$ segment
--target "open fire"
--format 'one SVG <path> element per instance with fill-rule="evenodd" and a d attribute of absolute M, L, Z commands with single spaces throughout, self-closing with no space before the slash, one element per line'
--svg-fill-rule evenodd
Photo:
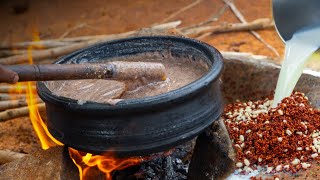
<path fill-rule="evenodd" d="M 89 173 L 90 173 L 90 169 L 94 167 L 98 167 L 99 170 L 105 174 L 107 180 L 111 180 L 113 178 L 112 177 L 111 173 L 116 170 L 122 170 L 130 166 L 133 166 L 138 164 L 142 162 L 143 160 L 142 158 L 138 158 L 134 157 L 119 159 L 115 157 L 112 153 L 108 153 L 103 155 L 93 155 L 90 153 L 84 153 L 74 149 L 70 148 L 69 147 L 69 152 L 70 156 L 79 169 L 80 179 L 85 180 Z"/>
<path fill-rule="evenodd" d="M 96 167 L 105 174 L 106 179 L 112 179 L 111 173 L 116 170 L 122 170 L 130 166 L 136 165 L 140 163 L 145 159 L 136 157 L 124 158 L 117 158 L 111 153 L 107 153 L 103 155 L 94 155 L 89 153 L 81 152 L 75 149 L 69 148 L 69 153 L 70 157 L 76 166 L 78 167 L 80 179 L 83 180 L 90 175 L 91 169 Z M 29 116 L 33 127 L 40 141 L 41 147 L 45 150 L 51 147 L 56 146 L 63 146 L 63 144 L 57 140 L 50 134 L 46 125 L 42 119 L 39 110 L 38 103 L 38 99 L 36 91 L 34 82 L 20 82 L 15 85 L 15 88 L 10 91 L 12 92 L 21 94 L 25 93 L 27 98 L 26 97 L 29 111 Z M 28 49 L 28 56 L 29 64 L 33 64 L 32 50 L 41 48 L 42 47 L 30 45 Z M 33 41 L 38 41 L 40 40 L 38 31 L 34 31 L 33 36 L 34 37 Z"/>

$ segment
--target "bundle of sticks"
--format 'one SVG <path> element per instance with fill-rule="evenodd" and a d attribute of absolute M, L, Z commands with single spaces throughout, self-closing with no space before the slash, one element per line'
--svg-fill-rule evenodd
<path fill-rule="evenodd" d="M 28 97 L 25 92 L 26 92 L 28 87 L 24 85 L 17 87 L 14 85 L 6 84 L 2 83 L 0 86 L 0 122 L 3 122 L 12 119 L 29 115 L 28 101 Z M 45 109 L 45 105 L 42 101 L 37 95 L 35 86 L 31 86 L 31 90 L 34 96 L 33 103 L 37 105 L 39 111 L 44 111 Z"/>
<path fill-rule="evenodd" d="M 86 36 L 45 40 L 33 42 L 8 43 L 0 45 L 0 64 L 24 64 L 28 62 L 29 54 L 27 49 L 32 47 L 32 58 L 35 63 L 45 63 L 52 62 L 56 58 L 67 54 L 82 48 L 90 46 L 97 43 L 133 36 L 144 35 L 167 34 L 171 30 L 177 34 L 194 38 L 198 38 L 205 34 L 212 33 L 217 33 L 241 31 L 264 29 L 273 27 L 273 23 L 270 19 L 264 18 L 262 19 L 258 19 L 254 21 L 246 23 L 224 23 L 216 26 L 208 25 L 202 23 L 191 26 L 180 28 L 177 27 L 181 24 L 181 21 L 177 21 L 156 25 L 150 27 L 118 34 L 117 34 Z"/>

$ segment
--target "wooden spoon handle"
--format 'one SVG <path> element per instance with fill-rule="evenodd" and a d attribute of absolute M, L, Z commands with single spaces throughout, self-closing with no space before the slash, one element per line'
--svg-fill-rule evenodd
<path fill-rule="evenodd" d="M 165 69 L 162 63 L 142 62 L 132 62 L 116 61 L 108 63 L 76 64 L 57 64 L 35 65 L 18 65 L 2 66 L 4 71 L 18 74 L 19 78 L 19 82 L 26 81 L 39 81 L 62 80 L 90 79 L 109 79 L 126 80 L 130 80 L 139 78 L 143 77 L 148 79 L 159 80 L 165 80 Z M 7 82 L 11 81 L 10 78 L 0 78 L 0 82 Z M 4 76 L 0 74 L 1 77 Z"/>

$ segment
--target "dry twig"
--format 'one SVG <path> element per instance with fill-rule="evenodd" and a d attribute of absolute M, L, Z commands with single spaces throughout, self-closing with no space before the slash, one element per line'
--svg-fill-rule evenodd
<path fill-rule="evenodd" d="M 222 0 L 223 2 L 227 4 L 238 19 L 243 23 L 247 23 L 247 22 L 244 17 L 235 5 L 232 0 Z M 277 57 L 280 57 L 280 55 L 274 47 L 269 44 L 255 31 L 251 30 L 250 32 L 261 42 L 269 49 L 274 52 Z"/>
<path fill-rule="evenodd" d="M 12 94 L 19 93 L 17 94 L 21 93 L 25 93 L 27 91 L 28 87 L 26 86 L 22 86 L 6 85 L 1 85 L 0 88 L 0 93 L 14 93 Z M 36 91 L 36 86 L 32 86 L 32 88 L 31 86 L 32 90 Z"/>
<path fill-rule="evenodd" d="M 10 109 L 6 110 L 2 112 L 0 112 L 0 122 L 2 122 L 19 117 L 21 117 L 29 115 L 29 108 L 27 107 L 18 107 L 20 108 Z M 40 111 L 44 111 L 45 109 L 45 103 L 38 103 L 40 104 L 36 104 L 39 110 Z"/>
<path fill-rule="evenodd" d="M 37 41 L 31 42 L 33 41 L 27 42 L 13 43 L 9 43 L 0 45 L 0 49 L 26 49 L 31 46 L 41 48 L 39 49 L 52 48 L 68 45 L 72 44 L 70 42 L 54 41 L 48 40 L 50 41 Z"/>
<path fill-rule="evenodd" d="M 27 51 L 25 50 L 10 50 L 4 49 L 6 50 L 0 50 L 0 57 L 6 57 L 15 55 L 27 53 Z"/>
<path fill-rule="evenodd" d="M 220 51 L 224 59 L 231 60 L 237 59 L 238 60 L 254 60 L 256 62 L 257 60 L 267 62 L 271 62 L 272 58 L 267 56 L 259 55 L 255 55 L 250 53 L 240 52 L 223 51 Z"/>
<path fill-rule="evenodd" d="M 29 51 L 22 49 L 18 49 L 20 50 L 0 50 L 0 57 L 7 57 L 16 55 L 27 54 L 28 52 Z M 33 50 L 33 52 L 39 52 L 42 50 Z"/>
<path fill-rule="evenodd" d="M 61 39 L 67 36 L 72 32 L 81 28 L 85 27 L 86 25 L 86 23 L 83 23 L 79 24 L 68 30 L 61 35 L 60 38 Z"/>
<path fill-rule="evenodd" d="M 42 51 L 32 52 L 32 55 L 33 61 L 37 61 L 49 58 L 57 57 L 66 54 L 70 53 L 79 49 L 87 47 L 97 43 L 112 40 L 126 37 L 139 33 L 139 29 L 135 31 L 131 31 L 123 33 L 117 34 L 106 35 L 98 36 L 99 37 L 88 41 L 86 41 L 77 43 L 73 43 L 70 45 L 43 50 Z M 29 55 L 27 54 L 21 54 L 23 55 L 18 55 L 0 59 L 0 64 L 19 64 L 24 63 L 28 61 Z M 175 28 L 182 22 L 180 21 L 175 21 L 173 22 L 167 23 L 154 26 L 151 27 L 150 30 L 163 30 Z"/>
<path fill-rule="evenodd" d="M 228 7 L 227 3 L 226 5 L 225 3 L 224 5 L 217 13 L 212 16 L 207 20 L 203 22 L 193 25 L 179 29 L 182 31 L 184 31 L 194 28 L 206 25 L 216 21 L 223 15 L 225 11 Z"/>
<path fill-rule="evenodd" d="M 273 24 L 271 20 L 266 18 L 262 18 L 264 19 L 258 19 L 248 23 L 233 23 L 235 24 L 230 23 L 226 23 L 221 25 L 213 26 L 205 26 L 197 27 L 185 30 L 186 31 L 182 31 L 182 33 L 192 37 L 196 37 L 207 33 L 213 34 L 211 33 L 231 32 L 244 31 L 270 28 L 273 27 Z"/>
<path fill-rule="evenodd" d="M 86 23 L 83 23 L 79 24 L 70 29 L 61 35 L 59 39 L 62 39 L 69 35 L 71 33 L 81 28 L 84 28 L 85 27 L 90 29 L 97 30 L 97 28 L 90 26 Z"/>
<path fill-rule="evenodd" d="M 95 42 L 92 41 L 87 41 L 89 42 L 84 42 L 73 44 L 66 46 L 58 47 L 41 51 L 36 52 L 32 52 L 32 58 L 34 62 L 37 61 L 48 58 L 57 57 L 65 54 L 70 53 L 77 50 L 91 45 L 95 43 Z M 27 54 L 21 54 L 23 55 L 18 55 L 0 59 L 0 63 L 3 64 L 11 65 L 14 64 L 19 64 L 24 63 L 28 61 L 29 55 Z M 95 41 L 98 42 L 100 41 Z"/>
<path fill-rule="evenodd" d="M 0 150 L 0 165 L 3 164 L 8 163 L 17 159 L 23 158 L 24 157 L 28 155 L 23 153 L 14 152 L 10 150 Z"/>
<path fill-rule="evenodd" d="M 24 94 L 12 94 L 4 93 L 0 93 L 0 101 L 6 101 L 10 100 L 25 99 L 26 97 L 26 95 Z"/>
<path fill-rule="evenodd" d="M 166 18 L 161 21 L 161 23 L 164 23 L 170 20 L 178 15 L 183 12 L 188 10 L 202 2 L 204 0 L 197 0 L 192 3 L 186 6 L 185 6 L 179 10 L 174 12 L 174 13 L 171 14 Z"/>
<path fill-rule="evenodd" d="M 36 47 L 42 47 L 42 49 L 45 49 L 59 47 L 69 45 L 76 43 L 98 39 L 109 39 L 113 36 L 119 35 L 121 38 L 121 34 L 126 34 L 130 33 L 134 34 L 134 32 L 138 32 L 140 30 L 135 30 L 137 31 L 132 31 L 124 33 L 117 34 L 103 35 L 98 35 L 84 36 L 67 38 L 60 39 L 62 38 L 48 40 L 34 41 L 16 43 L 0 45 L 0 49 L 15 49 L 17 48 L 26 49 L 31 46 Z M 182 21 L 172 21 L 174 22 L 170 22 L 153 26 L 149 29 L 158 29 L 163 30 L 175 28 L 182 23 L 180 22 Z"/>
<path fill-rule="evenodd" d="M 28 104 L 26 100 L 27 99 L 20 99 L 18 100 L 12 100 L 4 101 L 0 101 L 0 111 L 6 110 L 7 109 L 11 109 L 21 107 L 28 106 Z M 38 103 L 44 102 L 41 99 L 37 98 L 35 102 Z"/>

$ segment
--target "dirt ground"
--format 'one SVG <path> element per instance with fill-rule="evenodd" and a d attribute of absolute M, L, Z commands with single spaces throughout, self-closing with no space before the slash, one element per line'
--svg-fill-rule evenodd
<path fill-rule="evenodd" d="M 139 0 L 134 1 L 126 0 L 80 0 L 74 1 L 56 0 L 52 1 L 48 0 L 28 0 L 11 0 L 2 0 L 0 3 L 0 16 L 2 17 L 0 23 L 1 28 L 0 33 L 0 42 L 11 42 L 31 40 L 32 36 L 32 27 L 39 30 L 41 39 L 45 39 L 58 38 L 67 31 L 75 27 L 80 26 L 81 27 L 69 34 L 70 37 L 75 36 L 86 35 L 107 34 L 124 32 L 152 25 L 160 22 L 175 12 L 194 1 L 192 0 L 157 0 L 153 1 Z M 275 54 L 248 32 L 238 32 L 236 33 L 218 34 L 207 37 L 204 40 L 220 50 L 229 51 L 251 52 L 255 54 L 267 55 L 275 58 Z M 202 0 L 199 4 L 169 20 L 182 20 L 180 27 L 191 25 L 204 21 L 217 14 L 224 5 L 223 0 Z M 271 18 L 271 0 L 250 1 L 244 0 L 235 0 L 235 3 L 248 22 L 260 18 Z M 275 30 L 270 29 L 258 32 L 265 40 L 278 50 L 280 54 L 283 54 L 283 43 L 279 38 Z M 239 22 L 230 9 L 227 9 L 223 15 L 214 24 L 220 24 L 224 22 L 234 23 Z M 17 15 L 17 7 L 25 7 L 25 11 L 21 12 Z"/>
<path fill-rule="evenodd" d="M 0 43 L 27 41 L 32 40 L 32 33 L 33 29 L 39 30 L 41 39 L 51 39 L 61 37 L 65 32 L 78 26 L 75 30 L 70 33 L 68 37 L 87 35 L 109 34 L 125 32 L 159 23 L 173 13 L 193 2 L 193 0 L 155 0 L 151 1 L 143 0 L 79 0 L 75 1 L 57 0 L 2 0 L 0 3 Z M 40 148 L 38 140 L 35 136 L 30 122 L 28 118 L 17 118 L 0 124 L 0 149 L 8 149 L 19 152 L 32 153 Z M 223 51 L 250 52 L 254 54 L 269 56 L 275 58 L 278 63 L 281 58 L 276 56 L 275 54 L 249 32 L 234 32 L 230 33 L 213 34 L 202 40 Z M 183 21 L 180 27 L 182 27 L 198 23 L 206 20 L 218 13 L 224 5 L 223 0 L 202 0 L 198 5 L 176 16 L 168 21 L 179 20 Z M 236 5 L 244 16 L 248 22 L 260 18 L 272 18 L 271 5 L 271 0 L 247 1 L 249 0 L 235 0 Z M 275 48 L 283 57 L 284 49 L 284 45 L 274 28 L 258 31 L 258 32 L 266 42 Z M 223 15 L 216 21 L 211 24 L 216 25 L 226 22 L 235 23 L 239 21 L 228 7 Z"/>

